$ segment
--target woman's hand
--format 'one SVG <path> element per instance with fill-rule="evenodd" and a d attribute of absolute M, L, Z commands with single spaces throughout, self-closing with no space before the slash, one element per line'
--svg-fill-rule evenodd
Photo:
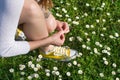
<path fill-rule="evenodd" d="M 64 32 L 63 31 L 59 31 L 57 32 L 51 36 L 52 42 L 53 45 L 60 46 L 64 44 L 65 39 Z"/>
<path fill-rule="evenodd" d="M 64 33 L 68 33 L 70 31 L 69 28 L 68 23 L 64 22 L 63 22 L 56 20 L 57 26 L 56 25 L 56 30 L 60 31 L 64 31 Z"/>

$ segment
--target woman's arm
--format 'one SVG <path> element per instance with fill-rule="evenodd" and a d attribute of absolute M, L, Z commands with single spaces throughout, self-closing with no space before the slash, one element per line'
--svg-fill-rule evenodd
<path fill-rule="evenodd" d="M 64 41 L 65 41 L 64 32 L 62 31 L 60 31 L 56 33 L 51 36 L 46 38 L 42 40 L 36 41 L 30 41 L 29 43 L 30 47 L 30 51 L 31 50 L 41 47 L 41 46 L 54 45 L 60 46 L 63 45 Z"/>

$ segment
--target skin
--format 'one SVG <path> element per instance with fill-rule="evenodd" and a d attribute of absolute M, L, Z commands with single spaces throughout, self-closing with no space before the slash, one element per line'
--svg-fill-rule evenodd
<path fill-rule="evenodd" d="M 60 46 L 64 44 L 65 38 L 64 34 L 68 33 L 69 32 L 69 28 L 67 23 L 66 22 L 62 22 L 58 20 L 57 21 L 51 13 L 50 16 L 46 19 L 45 20 L 44 13 L 45 12 L 43 12 L 41 7 L 33 0 L 25 0 L 24 3 L 24 4 L 20 18 L 19 23 L 20 26 L 22 23 L 22 29 L 29 41 L 28 41 L 30 46 L 30 50 L 35 50 L 33 49 L 39 48 L 43 49 L 45 51 L 51 48 L 52 45 L 55 45 Z M 49 33 L 54 32 L 52 31 L 57 30 L 59 31 L 54 34 L 50 36 L 49 37 Z"/>

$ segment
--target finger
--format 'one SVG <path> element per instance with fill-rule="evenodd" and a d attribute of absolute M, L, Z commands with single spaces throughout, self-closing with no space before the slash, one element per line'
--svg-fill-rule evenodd
<path fill-rule="evenodd" d="M 65 33 L 65 34 L 69 32 L 70 31 L 69 28 L 68 24 L 65 22 L 64 21 L 63 29 Z"/>
<path fill-rule="evenodd" d="M 58 33 L 60 36 L 64 34 L 64 31 L 59 31 Z"/>
<path fill-rule="evenodd" d="M 61 43 L 63 44 L 65 40 L 65 38 L 64 34 L 60 36 Z"/>
<path fill-rule="evenodd" d="M 69 28 L 68 30 L 65 31 L 65 34 L 70 32 Z"/>
<path fill-rule="evenodd" d="M 61 41 L 62 40 L 64 39 L 64 35 L 62 33 L 60 36 Z"/>

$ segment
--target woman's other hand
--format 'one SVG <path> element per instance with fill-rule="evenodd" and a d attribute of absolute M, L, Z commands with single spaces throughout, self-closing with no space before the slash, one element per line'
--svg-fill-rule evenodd
<path fill-rule="evenodd" d="M 64 31 L 65 34 L 69 32 L 69 30 L 70 32 L 69 27 L 67 22 L 62 22 L 58 20 L 56 20 L 57 26 L 56 25 L 56 30 L 60 31 Z"/>
<path fill-rule="evenodd" d="M 57 32 L 51 36 L 53 46 L 54 45 L 59 46 L 63 45 L 65 40 L 64 31 L 59 31 Z"/>

